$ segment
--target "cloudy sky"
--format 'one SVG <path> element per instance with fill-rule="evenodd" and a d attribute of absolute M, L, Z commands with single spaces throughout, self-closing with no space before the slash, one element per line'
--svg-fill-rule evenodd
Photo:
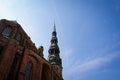
<path fill-rule="evenodd" d="M 45 46 L 44 47 L 44 55 L 46 59 L 48 55 L 49 44 L 50 45 L 51 34 L 53 30 L 54 21 L 55 21 L 57 32 L 58 40 L 58 44 L 60 48 L 60 55 L 62 59 L 63 65 L 63 76 L 64 80 L 120 80 L 120 0 L 0 0 L 0 19 L 16 20 L 24 29 L 28 34 L 36 45 L 38 47 L 41 45 Z"/>

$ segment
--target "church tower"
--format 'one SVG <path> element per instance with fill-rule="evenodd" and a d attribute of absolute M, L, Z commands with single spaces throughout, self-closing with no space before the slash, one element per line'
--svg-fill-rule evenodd
<path fill-rule="evenodd" d="M 52 63 L 53 68 L 57 70 L 57 72 L 61 77 L 62 75 L 62 61 L 59 54 L 60 54 L 60 51 L 57 43 L 58 43 L 57 35 L 55 23 L 54 22 L 54 26 L 52 34 L 51 43 L 50 47 L 48 51 L 49 53 L 48 60 L 51 65 Z"/>

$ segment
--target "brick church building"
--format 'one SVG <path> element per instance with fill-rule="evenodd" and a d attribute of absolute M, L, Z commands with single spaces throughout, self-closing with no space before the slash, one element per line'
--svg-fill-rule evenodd
<path fill-rule="evenodd" d="M 62 61 L 59 55 L 60 51 L 59 52 L 59 48 L 57 44 L 58 42 L 57 37 L 57 33 L 54 24 L 54 29 L 52 33 L 52 35 L 50 47 L 48 51 L 49 52 L 48 59 L 48 60 L 45 59 L 43 55 L 43 46 L 41 46 L 37 49 L 35 45 L 27 34 L 23 29 L 20 24 L 19 24 L 15 21 L 10 21 L 5 19 L 1 19 L 3 20 L 0 20 L 0 80 L 63 80 L 62 75 Z"/>

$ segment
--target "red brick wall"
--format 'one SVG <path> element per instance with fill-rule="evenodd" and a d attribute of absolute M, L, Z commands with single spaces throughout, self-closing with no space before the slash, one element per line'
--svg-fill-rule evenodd
<path fill-rule="evenodd" d="M 32 57 L 32 54 L 34 54 L 38 55 L 32 51 L 28 49 L 25 49 L 24 55 L 21 66 L 20 71 L 21 72 L 25 72 L 26 71 L 26 67 L 27 63 L 30 63 L 28 62 L 32 63 L 32 70 L 31 79 L 34 80 L 41 80 L 41 75 L 40 77 L 41 71 L 41 66 L 42 66 L 38 59 L 36 59 L 38 58 L 33 55 Z M 25 76 L 20 74 L 19 75 L 19 80 L 24 80 Z"/>
<path fill-rule="evenodd" d="M 0 63 L 0 80 L 6 79 L 9 73 L 10 69 L 11 66 L 16 52 L 16 45 L 14 41 L 10 40 L 7 45 L 6 45 L 4 49 L 5 49 L 3 53 L 2 52 L 2 57 Z"/>

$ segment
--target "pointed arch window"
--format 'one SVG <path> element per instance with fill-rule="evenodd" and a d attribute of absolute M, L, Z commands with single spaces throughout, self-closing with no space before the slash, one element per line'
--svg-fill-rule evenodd
<path fill-rule="evenodd" d="M 5 27 L 2 33 L 2 34 L 6 36 L 10 36 L 11 32 L 12 32 L 12 28 L 10 27 L 6 27 L 6 29 Z"/>
<path fill-rule="evenodd" d="M 11 31 L 12 33 L 12 28 L 10 27 L 6 27 L 6 29 L 5 27 L 2 33 L 2 34 L 6 36 L 10 36 Z"/>
<path fill-rule="evenodd" d="M 31 63 L 27 63 L 26 68 L 25 76 L 25 80 L 31 80 L 32 67 L 32 64 Z"/>
<path fill-rule="evenodd" d="M 19 41 L 21 40 L 21 34 L 19 33 L 17 33 L 15 37 L 16 40 Z"/>

